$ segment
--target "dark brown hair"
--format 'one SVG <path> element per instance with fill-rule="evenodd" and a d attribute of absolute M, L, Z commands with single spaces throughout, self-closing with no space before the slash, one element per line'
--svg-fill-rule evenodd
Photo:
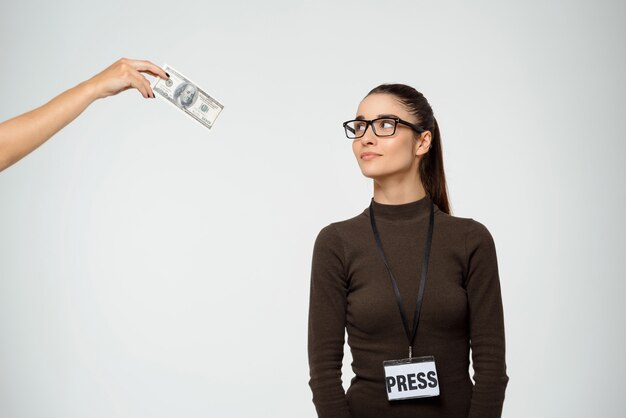
<path fill-rule="evenodd" d="M 441 211 L 450 214 L 449 202 L 447 192 L 443 162 L 440 131 L 432 109 L 426 98 L 422 94 L 412 87 L 402 84 L 381 84 L 370 91 L 366 97 L 372 94 L 390 94 L 396 97 L 399 102 L 411 113 L 417 118 L 417 124 L 423 128 L 430 131 L 432 135 L 431 147 L 427 153 L 422 156 L 419 166 L 419 172 L 422 184 L 426 192 Z"/>

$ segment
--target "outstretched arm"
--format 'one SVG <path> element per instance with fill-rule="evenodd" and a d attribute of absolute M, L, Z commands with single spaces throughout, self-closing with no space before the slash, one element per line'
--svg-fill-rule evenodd
<path fill-rule="evenodd" d="M 135 88 L 146 98 L 154 98 L 150 83 L 142 73 L 147 74 L 165 79 L 169 78 L 162 69 L 149 61 L 135 60 L 122 58 L 95 76 L 62 93 L 45 104 L 33 110 L 1 123 L 0 124 L 0 171 L 10 166 L 31 152 L 71 122 L 87 108 L 95 100 L 117 94 L 128 89 Z"/>

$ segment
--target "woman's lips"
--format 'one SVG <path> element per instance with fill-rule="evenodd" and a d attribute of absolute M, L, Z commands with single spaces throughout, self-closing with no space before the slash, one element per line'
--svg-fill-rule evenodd
<path fill-rule="evenodd" d="M 375 158 L 380 156 L 380 154 L 370 153 L 364 153 L 362 154 L 361 155 L 361 159 L 366 160 L 371 160 Z"/>

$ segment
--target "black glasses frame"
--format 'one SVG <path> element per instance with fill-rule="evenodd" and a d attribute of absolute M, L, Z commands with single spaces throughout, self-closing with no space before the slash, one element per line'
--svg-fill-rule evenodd
<path fill-rule="evenodd" d="M 396 133 L 397 126 L 399 123 L 407 126 L 411 128 L 416 132 L 420 134 L 426 131 L 426 130 L 414 124 L 397 117 L 380 117 L 372 120 L 358 119 L 350 120 L 343 123 L 344 130 L 347 138 L 350 139 L 357 139 L 363 137 L 369 126 L 371 125 L 374 133 L 377 137 L 387 137 L 392 136 Z M 380 120 L 394 120 L 395 122 L 394 129 L 392 133 L 387 135 L 379 135 L 376 130 L 373 123 Z M 347 125 L 352 122 L 366 122 L 366 127 L 360 136 L 356 136 L 356 132 Z M 354 136 L 352 138 L 349 134 L 351 131 Z"/>

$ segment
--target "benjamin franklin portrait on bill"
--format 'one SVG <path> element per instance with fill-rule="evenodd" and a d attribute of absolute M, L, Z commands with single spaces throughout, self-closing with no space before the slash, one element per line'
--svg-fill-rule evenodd
<path fill-rule="evenodd" d="M 177 105 L 182 108 L 185 109 L 191 106 L 195 101 L 197 97 L 197 90 L 196 86 L 190 83 L 186 82 L 178 86 L 174 92 L 174 100 Z"/>

